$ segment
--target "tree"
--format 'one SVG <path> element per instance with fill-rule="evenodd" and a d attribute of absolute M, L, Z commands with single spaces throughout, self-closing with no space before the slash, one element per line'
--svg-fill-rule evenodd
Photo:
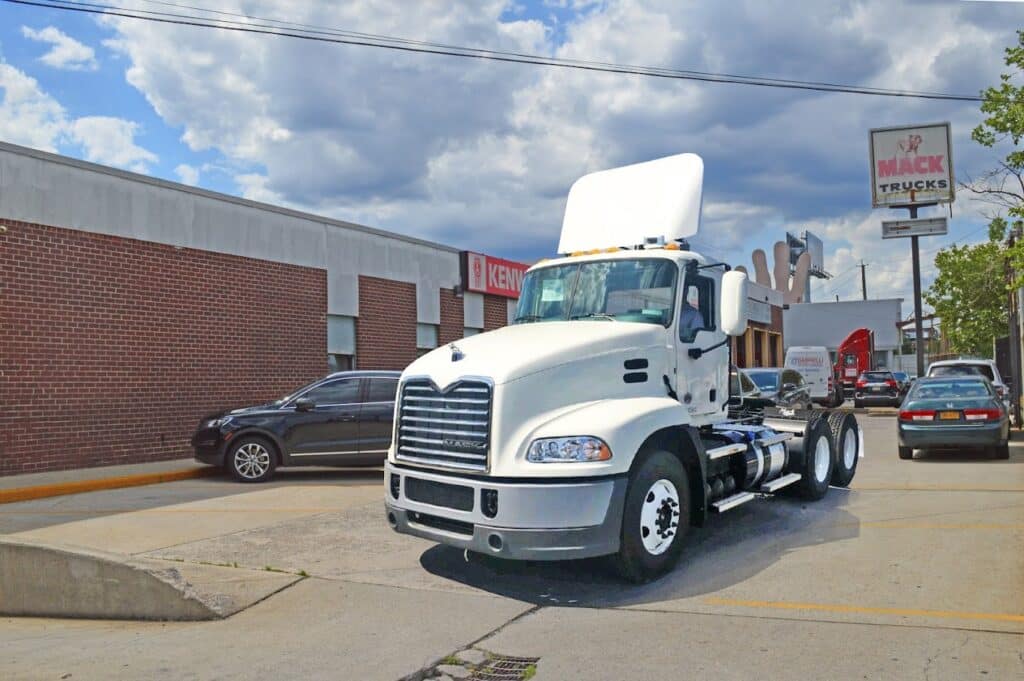
<path fill-rule="evenodd" d="M 942 320 L 942 330 L 952 350 L 963 353 L 991 357 L 994 338 L 1006 335 L 1008 320 L 1004 283 L 1002 248 L 999 243 L 990 241 L 982 244 L 953 247 L 941 251 L 936 255 L 935 262 L 939 273 L 924 298 Z"/>
<path fill-rule="evenodd" d="M 1024 242 L 1019 238 L 1024 229 L 1024 152 L 1018 147 L 1024 135 L 1024 85 L 1014 85 L 1014 76 L 1024 71 L 1024 31 L 1017 30 L 1017 45 L 1006 48 L 1004 62 L 1011 72 L 1001 74 L 999 87 L 988 87 L 982 94 L 981 112 L 987 116 L 972 132 L 972 139 L 986 147 L 1009 147 L 1005 158 L 999 161 L 997 167 L 975 181 L 961 185 L 997 209 L 989 217 L 989 237 L 992 242 L 1002 242 L 1011 233 L 1016 236 L 1001 255 L 1016 274 L 1006 285 L 1011 290 L 1024 286 Z"/>
<path fill-rule="evenodd" d="M 1024 152 L 1018 148 L 1024 133 L 1024 85 L 1016 85 L 1013 79 L 1024 71 L 1024 31 L 1017 30 L 1017 44 L 1006 48 L 1004 61 L 1010 72 L 1001 74 L 999 86 L 986 88 L 982 93 L 981 113 L 986 117 L 972 130 L 972 139 L 983 146 L 1007 151 L 1005 157 L 997 162 L 997 167 L 974 180 L 970 179 L 961 186 L 995 209 L 987 214 L 989 221 L 989 242 L 981 244 L 944 249 L 936 255 L 937 278 L 924 297 L 942 320 L 942 329 L 951 349 L 956 352 L 991 356 L 994 338 L 1006 336 L 1009 322 L 1007 293 L 1024 286 L 1024 239 L 1019 238 L 1024 228 Z"/>

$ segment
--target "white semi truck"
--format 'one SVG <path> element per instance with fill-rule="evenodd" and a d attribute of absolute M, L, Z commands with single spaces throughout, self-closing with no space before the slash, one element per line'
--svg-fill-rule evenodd
<path fill-rule="evenodd" d="M 395 531 L 507 559 L 554 560 L 609 555 L 624 578 L 642 582 L 666 572 L 678 561 L 687 527 L 702 524 L 707 514 L 722 512 L 788 487 L 808 500 L 822 499 L 831 485 L 849 485 L 862 452 L 863 438 L 853 414 L 838 412 L 773 413 L 751 419 L 729 420 L 730 337 L 745 333 L 747 300 L 745 275 L 688 249 L 687 240 L 699 230 L 704 162 L 690 153 L 585 175 L 571 187 L 556 259 L 539 262 L 526 273 L 513 325 L 436 349 L 415 361 L 402 373 L 386 470 L 386 517 Z"/>

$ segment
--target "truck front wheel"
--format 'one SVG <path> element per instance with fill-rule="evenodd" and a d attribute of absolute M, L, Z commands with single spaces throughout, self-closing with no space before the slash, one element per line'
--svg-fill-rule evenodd
<path fill-rule="evenodd" d="M 684 467 L 678 458 L 663 450 L 654 450 L 640 455 L 642 459 L 630 474 L 622 522 L 619 552 L 613 556 L 614 567 L 625 579 L 637 583 L 646 582 L 670 570 L 678 560 L 682 549 L 682 541 L 690 522 L 690 497 L 688 476 Z"/>

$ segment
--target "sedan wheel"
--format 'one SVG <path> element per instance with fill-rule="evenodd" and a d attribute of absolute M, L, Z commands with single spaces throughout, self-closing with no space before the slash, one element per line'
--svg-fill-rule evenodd
<path fill-rule="evenodd" d="M 276 466 L 275 456 L 267 442 L 259 438 L 243 438 L 230 449 L 227 462 L 229 470 L 235 479 L 244 482 L 261 482 L 271 479 Z"/>

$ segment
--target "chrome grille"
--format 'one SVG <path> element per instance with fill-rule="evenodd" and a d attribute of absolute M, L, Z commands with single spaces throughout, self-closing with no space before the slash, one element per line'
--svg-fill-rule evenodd
<path fill-rule="evenodd" d="M 396 459 L 412 463 L 465 470 L 486 470 L 488 462 L 490 416 L 492 393 L 490 385 L 483 381 L 470 379 L 458 381 L 442 393 L 429 380 L 412 378 L 404 383 L 401 390 L 397 438 Z"/>

